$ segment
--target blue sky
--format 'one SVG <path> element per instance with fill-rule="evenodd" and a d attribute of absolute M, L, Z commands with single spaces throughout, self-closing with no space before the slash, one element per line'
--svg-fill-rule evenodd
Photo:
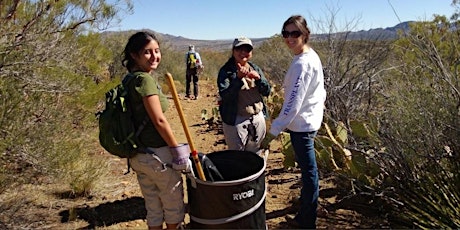
<path fill-rule="evenodd" d="M 335 23 L 338 31 L 349 30 L 367 30 L 373 28 L 384 28 L 394 26 L 400 22 L 409 21 L 431 20 L 434 14 L 450 16 L 456 11 L 451 5 L 452 0 L 315 0 L 220 0 L 132 0 L 134 4 L 134 13 L 130 15 L 124 15 L 120 25 L 113 27 L 109 30 L 149 29 L 162 33 L 194 39 L 212 40 L 217 39 L 231 39 L 241 36 L 253 38 L 270 37 L 280 32 L 283 22 L 290 16 L 294 14 L 301 14 L 306 18 L 312 33 L 321 33 L 331 20 L 331 16 L 335 15 Z"/>

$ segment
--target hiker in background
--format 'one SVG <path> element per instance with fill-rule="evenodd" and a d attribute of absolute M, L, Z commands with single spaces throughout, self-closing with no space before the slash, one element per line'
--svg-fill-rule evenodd
<path fill-rule="evenodd" d="M 268 96 L 271 88 L 269 83 L 265 77 L 263 71 L 255 64 L 250 61 L 253 54 L 253 45 L 251 40 L 244 37 L 234 39 L 232 50 L 232 55 L 224 65 L 220 69 L 217 80 L 218 91 L 221 98 L 219 110 L 223 123 L 223 131 L 228 149 L 233 150 L 243 150 L 255 152 L 259 150 L 260 143 L 265 136 L 266 130 L 266 125 L 265 121 L 266 109 L 263 98 L 263 96 Z"/>
<path fill-rule="evenodd" d="M 154 34 L 147 32 L 138 32 L 130 37 L 124 51 L 123 66 L 127 68 L 129 73 L 126 77 L 132 76 L 136 77 L 128 83 L 129 100 L 133 109 L 133 122 L 138 128 L 146 116 L 150 118 L 139 135 L 139 140 L 144 150 L 128 160 L 130 165 L 136 173 L 141 190 L 144 197 L 147 214 L 146 218 L 149 229 L 162 229 L 164 221 L 168 229 L 175 229 L 184 222 L 185 210 L 182 178 L 180 171 L 190 169 L 190 149 L 188 145 L 179 145 L 164 114 L 168 106 L 168 100 L 162 92 L 158 81 L 151 73 L 158 68 L 161 60 L 161 53 L 159 43 Z M 166 163 L 173 166 L 166 168 Z"/>
<path fill-rule="evenodd" d="M 273 120 L 270 129 L 262 143 L 261 147 L 265 149 L 269 149 L 269 143 L 282 131 L 286 130 L 290 135 L 291 141 L 295 154 L 295 158 L 301 170 L 301 178 L 303 186 L 301 190 L 300 201 L 300 209 L 293 219 L 288 219 L 288 222 L 298 228 L 316 229 L 316 223 L 319 192 L 319 179 L 314 147 L 314 138 L 322 123 L 324 107 L 326 96 L 322 66 L 319 56 L 307 43 L 309 39 L 310 33 L 306 20 L 301 15 L 293 15 L 284 22 L 282 29 L 282 34 L 285 43 L 294 55 L 294 57 L 285 76 L 283 85 L 285 90 L 284 97 L 285 99 L 279 116 Z"/>
<path fill-rule="evenodd" d="M 199 53 L 195 51 L 195 49 L 194 45 L 189 45 L 189 50 L 186 54 L 185 56 L 186 68 L 186 93 L 185 97 L 188 98 L 194 99 L 194 100 L 198 99 L 198 78 L 201 71 L 203 70 L 204 66 Z M 193 82 L 193 97 L 190 92 L 190 87 L 192 80 Z"/>

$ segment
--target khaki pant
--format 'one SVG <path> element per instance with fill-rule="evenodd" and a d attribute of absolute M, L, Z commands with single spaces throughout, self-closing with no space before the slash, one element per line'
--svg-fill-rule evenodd
<path fill-rule="evenodd" d="M 259 151 L 260 145 L 266 133 L 266 125 L 265 118 L 262 111 L 257 114 L 253 116 L 252 124 L 255 127 L 255 132 L 257 137 L 255 141 L 248 131 L 248 128 L 251 124 L 250 119 L 246 117 L 236 116 L 236 121 L 234 126 L 223 123 L 223 129 L 225 140 L 229 150 L 250 151 L 255 153 Z"/>
<path fill-rule="evenodd" d="M 176 171 L 169 167 L 166 167 L 163 163 L 171 164 L 172 160 L 172 156 L 168 146 L 160 148 L 151 148 L 162 162 L 157 159 L 151 154 L 140 153 L 130 159 L 131 166 L 136 173 L 141 190 L 145 200 L 145 207 L 147 211 L 147 217 L 146 217 L 148 226 L 159 226 L 163 224 L 163 221 L 169 224 L 175 224 L 184 222 L 185 212 L 183 185 L 182 178 L 180 172 Z"/>

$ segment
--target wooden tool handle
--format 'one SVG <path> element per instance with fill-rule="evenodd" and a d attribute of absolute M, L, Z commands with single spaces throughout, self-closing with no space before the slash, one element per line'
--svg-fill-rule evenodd
<path fill-rule="evenodd" d="M 192 157 L 194 161 L 199 177 L 201 180 L 206 181 L 206 180 L 202 166 L 198 156 L 197 150 L 196 150 L 191 137 L 183 112 L 177 93 L 172 75 L 170 73 L 166 73 L 165 76 L 166 78 L 171 91 L 172 96 L 182 124 L 187 140 L 191 150 Z"/>

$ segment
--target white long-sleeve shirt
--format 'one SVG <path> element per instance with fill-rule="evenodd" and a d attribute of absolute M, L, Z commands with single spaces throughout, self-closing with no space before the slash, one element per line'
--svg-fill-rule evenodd
<path fill-rule="evenodd" d="M 295 56 L 294 57 L 284 79 L 284 102 L 280 113 L 277 118 L 273 121 L 269 132 L 276 137 L 282 131 L 286 129 L 296 132 L 309 132 L 319 130 L 323 119 L 324 108 L 324 104 L 326 97 L 326 92 L 324 86 L 324 77 L 320 58 L 314 50 L 310 47 L 309 51 Z"/>

